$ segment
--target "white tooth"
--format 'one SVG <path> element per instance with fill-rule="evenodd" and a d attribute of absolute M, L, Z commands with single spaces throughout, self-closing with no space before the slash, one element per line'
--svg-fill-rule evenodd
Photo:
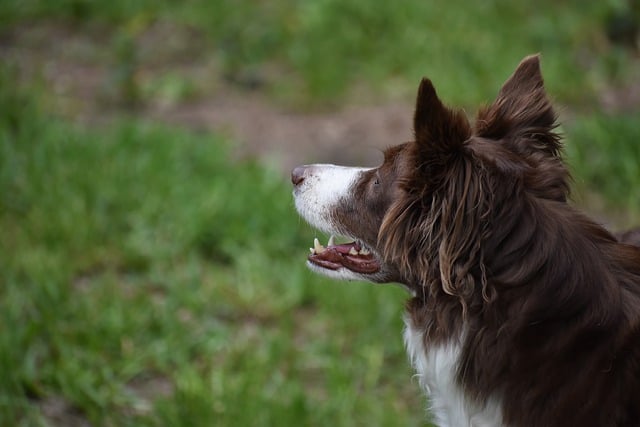
<path fill-rule="evenodd" d="M 354 255 L 354 256 L 358 255 L 358 253 L 353 246 L 352 248 L 351 246 L 349 253 L 350 255 Z"/>
<path fill-rule="evenodd" d="M 359 255 L 365 255 L 365 256 L 370 254 L 370 251 L 368 249 L 364 248 L 362 248 L 359 253 L 361 254 Z"/>
<path fill-rule="evenodd" d="M 334 244 L 335 246 L 334 237 L 335 236 L 331 235 L 328 241 L 327 246 L 334 246 Z"/>
<path fill-rule="evenodd" d="M 315 252 L 314 248 L 309 248 L 311 254 L 314 254 Z"/>
<path fill-rule="evenodd" d="M 314 249 L 317 254 L 324 252 L 325 248 L 320 244 L 318 239 L 316 238 L 314 238 Z"/>

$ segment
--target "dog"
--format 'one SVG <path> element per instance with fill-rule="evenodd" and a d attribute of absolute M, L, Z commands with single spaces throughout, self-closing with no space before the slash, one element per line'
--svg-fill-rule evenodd
<path fill-rule="evenodd" d="M 295 167 L 291 176 L 296 209 L 311 225 L 332 236 L 325 247 L 316 238 L 307 262 L 312 270 L 337 279 L 401 283 L 412 295 L 406 305 L 404 341 L 422 389 L 426 392 L 434 420 L 439 426 L 640 426 L 640 249 L 632 244 L 640 235 L 639 231 L 616 237 L 568 203 L 570 175 L 562 159 L 561 136 L 555 132 L 557 116 L 545 91 L 538 55 L 526 57 L 502 87 L 494 103 L 480 109 L 472 125 L 463 111 L 448 108 L 441 102 L 430 79 L 423 79 L 419 87 L 414 118 L 415 140 L 386 149 L 381 167 L 358 168 L 319 164 Z M 334 235 L 341 235 L 352 243 L 335 243 Z"/>

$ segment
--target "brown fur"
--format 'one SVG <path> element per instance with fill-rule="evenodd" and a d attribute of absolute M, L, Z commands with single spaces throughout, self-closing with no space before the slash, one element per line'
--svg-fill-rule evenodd
<path fill-rule="evenodd" d="M 640 249 L 617 241 L 609 232 L 567 204 L 569 175 L 562 161 L 560 137 L 553 131 L 556 125 L 553 109 L 545 93 L 537 55 L 525 59 L 501 90 L 495 102 L 479 111 L 473 127 L 462 112 L 448 109 L 441 103 L 429 79 L 420 85 L 415 116 L 415 141 L 388 150 L 383 166 L 370 174 L 383 174 L 391 198 L 378 206 L 369 206 L 375 218 L 367 223 L 380 225 L 374 245 L 380 249 L 384 262 L 393 265 L 399 276 L 392 278 L 411 287 L 416 295 L 406 304 L 413 324 L 423 327 L 425 347 L 452 338 L 464 329 L 466 333 L 458 379 L 465 391 L 481 404 L 490 396 L 501 396 L 507 426 L 640 426 Z M 634 242 L 636 234 L 621 238 Z M 377 234 L 369 231 L 368 242 Z"/>
<path fill-rule="evenodd" d="M 423 348 L 462 338 L 457 380 L 465 395 L 480 407 L 490 399 L 501 402 L 503 421 L 513 427 L 564 426 L 640 426 L 640 229 L 614 236 L 569 204 L 569 174 L 563 162 L 560 136 L 554 132 L 557 118 L 546 94 L 537 56 L 526 57 L 501 89 L 496 100 L 479 111 L 472 125 L 463 112 L 444 107 L 429 79 L 421 81 L 414 120 L 415 140 L 387 149 L 382 166 L 362 173 L 345 198 L 331 206 L 332 224 L 347 235 L 356 237 L 379 257 L 381 268 L 370 280 L 403 282 L 415 295 L 406 305 L 412 330 L 423 331 Z M 296 168 L 291 179 L 299 187 L 314 166 Z"/>

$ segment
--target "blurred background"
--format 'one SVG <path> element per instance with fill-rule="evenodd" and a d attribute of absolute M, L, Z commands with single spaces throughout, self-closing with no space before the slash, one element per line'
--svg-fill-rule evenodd
<path fill-rule="evenodd" d="M 409 367 L 401 342 L 403 290 L 392 286 L 334 282 L 310 274 L 303 264 L 315 232 L 296 216 L 287 172 L 296 164 L 324 162 L 376 165 L 385 147 L 410 139 L 414 93 L 421 76 L 431 77 L 442 99 L 471 113 L 492 99 L 523 56 L 540 51 L 547 90 L 557 105 L 575 184 L 574 202 L 617 230 L 640 224 L 640 1 L 634 0 L 447 1 L 283 0 L 138 0 L 3 0 L 0 4 L 0 426 L 255 426 L 288 425 L 377 426 L 425 426 L 425 405 Z"/>

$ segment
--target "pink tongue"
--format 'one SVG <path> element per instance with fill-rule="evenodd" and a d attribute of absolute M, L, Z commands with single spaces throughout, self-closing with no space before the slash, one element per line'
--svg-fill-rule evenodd
<path fill-rule="evenodd" d="M 372 254 L 364 255 L 352 255 L 348 253 L 353 249 L 360 251 L 361 247 L 357 242 L 328 246 L 321 254 L 312 254 L 308 257 L 309 261 L 324 268 L 336 270 L 342 266 L 350 270 L 358 273 L 369 274 L 377 272 L 380 268 L 379 263 Z"/>

